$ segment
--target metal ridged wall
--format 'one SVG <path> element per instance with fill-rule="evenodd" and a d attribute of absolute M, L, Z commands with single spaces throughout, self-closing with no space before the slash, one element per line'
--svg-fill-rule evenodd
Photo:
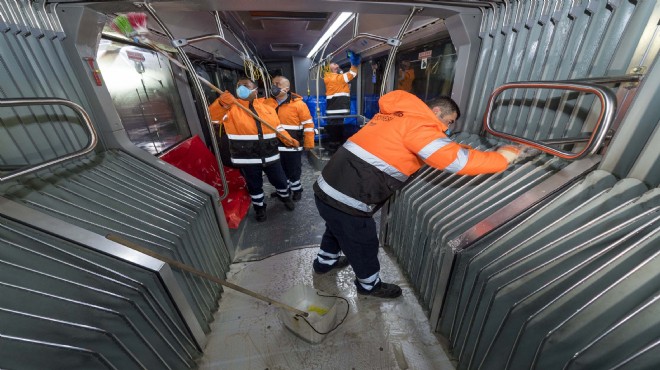
<path fill-rule="evenodd" d="M 101 154 L 67 163 L 56 169 L 22 177 L 16 181 L 10 181 L 0 185 L 5 197 L 101 235 L 114 234 L 223 279 L 230 263 L 229 255 L 218 228 L 210 197 L 185 185 L 162 172 L 118 151 L 107 151 Z M 200 278 L 175 270 L 175 274 L 203 329 L 208 332 L 213 313 L 216 309 L 221 290 L 218 286 Z"/>
<path fill-rule="evenodd" d="M 208 333 L 222 288 L 190 274 L 172 270 L 178 287 L 152 271 L 50 235 L 45 235 L 29 225 L 21 225 L 2 219 L 0 227 L 0 368 L 138 368 L 163 369 L 195 368 L 204 340 L 202 330 Z M 230 263 L 230 254 L 222 237 L 212 196 L 194 188 L 183 181 L 122 151 L 104 148 L 102 138 L 96 151 L 72 160 L 0 183 L 0 196 L 44 214 L 103 236 L 113 234 L 223 279 Z M 117 129 L 97 127 L 101 121 L 90 108 L 96 96 L 84 94 L 81 85 L 88 84 L 88 69 L 79 77 L 72 68 L 69 57 L 79 63 L 78 55 L 67 55 L 64 44 L 67 40 L 55 15 L 55 6 L 42 2 L 0 1 L 0 98 L 58 98 L 70 100 L 86 109 L 100 132 L 111 132 Z M 80 149 L 88 139 L 79 118 L 70 111 L 51 106 L 3 107 L 0 113 L 0 171 L 11 171 Z"/>
<path fill-rule="evenodd" d="M 656 276 L 660 266 L 660 189 L 649 190 L 641 181 L 632 179 L 617 180 L 609 173 L 596 171 L 542 210 L 537 212 L 515 228 L 503 230 L 480 241 L 458 255 L 442 317 L 440 332 L 451 340 L 453 353 L 459 358 L 459 369 L 478 368 L 626 368 L 651 368 L 658 363 L 657 353 L 660 306 L 657 295 L 660 285 Z"/>
<path fill-rule="evenodd" d="M 402 269 L 406 270 L 424 308 L 431 310 L 436 299 L 440 269 L 446 256 L 448 242 L 462 234 L 474 225 L 563 168 L 567 163 L 557 158 L 544 155 L 522 161 L 501 174 L 471 176 L 459 176 L 426 167 L 417 174 L 414 181 L 397 193 L 392 202 L 389 211 L 389 221 L 383 242 L 392 248 Z M 463 135 L 457 140 L 481 150 L 489 150 L 491 144 L 475 135 Z"/>
<path fill-rule="evenodd" d="M 438 330 L 447 340 L 452 355 L 456 357 L 459 369 L 654 369 L 660 366 L 660 306 L 658 302 L 660 261 L 660 192 L 651 175 L 646 179 L 618 178 L 611 173 L 597 169 L 580 180 L 555 189 L 554 195 L 519 212 L 511 220 L 467 245 L 461 243 L 477 225 L 486 227 L 487 215 L 500 211 L 536 183 L 543 183 L 550 174 L 561 172 L 569 166 L 564 161 L 544 155 L 521 162 L 501 174 L 470 177 L 453 176 L 427 167 L 392 199 L 382 230 L 382 241 L 392 250 Z M 489 93 L 504 82 L 565 79 L 626 75 L 635 63 L 651 68 L 656 63 L 658 3 L 654 1 L 509 1 L 485 12 L 486 19 L 481 28 L 482 46 L 464 124 L 464 132 L 455 139 L 484 150 L 500 144 L 493 139 L 477 138 L 467 132 L 479 132 Z M 570 103 L 562 94 L 542 93 L 530 89 L 505 96 L 513 105 L 492 115 L 518 134 L 536 138 L 556 138 L 581 134 L 572 130 L 590 120 L 591 101 L 582 98 Z M 652 168 L 658 152 L 644 134 L 630 152 L 636 155 L 643 146 L 645 158 L 621 158 Z M 614 86 L 619 104 L 618 120 L 622 120 L 635 91 Z M 656 89 L 652 86 L 648 90 L 652 97 Z"/>
<path fill-rule="evenodd" d="M 67 368 L 150 369 L 191 368 L 201 353 L 172 302 L 168 292 L 156 274 L 147 270 L 43 233 L 0 217 L 0 323 L 0 364 L 3 368 L 24 369 Z"/>

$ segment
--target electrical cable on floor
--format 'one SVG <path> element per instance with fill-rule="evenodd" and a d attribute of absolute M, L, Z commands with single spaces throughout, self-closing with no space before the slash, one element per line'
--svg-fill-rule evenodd
<path fill-rule="evenodd" d="M 335 330 L 343 323 L 347 316 L 349 311 L 350 311 L 350 305 L 347 299 L 344 298 L 340 296 L 332 295 L 324 295 L 320 294 L 317 290 L 317 295 L 324 297 L 338 298 L 344 300 L 347 305 L 347 309 L 345 315 L 335 327 L 326 332 L 320 332 L 314 328 L 314 326 L 304 317 L 300 315 L 296 315 L 295 314 L 294 319 L 298 320 L 299 317 L 303 319 L 311 328 L 316 333 L 321 335 L 325 335 L 330 333 Z"/>

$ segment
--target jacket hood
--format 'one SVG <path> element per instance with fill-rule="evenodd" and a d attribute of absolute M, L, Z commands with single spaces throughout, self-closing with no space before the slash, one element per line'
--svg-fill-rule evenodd
<path fill-rule="evenodd" d="M 379 105 L 380 113 L 385 114 L 392 114 L 398 112 L 400 112 L 409 117 L 413 117 L 428 122 L 432 122 L 440 126 L 442 131 L 446 131 L 449 128 L 439 120 L 428 106 L 424 102 L 414 95 L 402 90 L 394 90 L 382 96 L 379 100 Z"/>

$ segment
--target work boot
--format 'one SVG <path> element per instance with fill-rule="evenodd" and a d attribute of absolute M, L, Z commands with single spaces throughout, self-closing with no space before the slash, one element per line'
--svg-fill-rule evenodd
<path fill-rule="evenodd" d="M 324 274 L 334 269 L 340 269 L 345 267 L 349 265 L 349 262 L 346 256 L 340 256 L 337 260 L 333 265 L 329 265 L 323 264 L 318 262 L 318 258 L 314 260 L 313 265 L 314 272 L 318 274 Z"/>
<path fill-rule="evenodd" d="M 266 206 L 265 204 L 262 206 L 253 206 L 256 213 L 256 218 L 257 222 L 262 222 L 266 221 L 267 218 L 266 213 Z"/>
<path fill-rule="evenodd" d="M 287 209 L 287 210 L 292 211 L 295 209 L 295 205 L 291 197 L 292 196 L 282 197 L 280 196 L 279 198 L 284 204 Z"/>
<path fill-rule="evenodd" d="M 361 284 L 355 279 L 355 284 L 357 289 L 357 293 L 363 295 L 367 295 L 380 298 L 396 298 L 401 296 L 402 292 L 401 288 L 395 284 L 382 283 L 384 282 L 380 281 L 370 290 L 367 290 L 363 288 Z"/>
<path fill-rule="evenodd" d="M 301 200 L 302 194 L 302 188 L 301 190 L 295 191 L 292 192 L 292 197 L 293 201 L 297 201 Z"/>

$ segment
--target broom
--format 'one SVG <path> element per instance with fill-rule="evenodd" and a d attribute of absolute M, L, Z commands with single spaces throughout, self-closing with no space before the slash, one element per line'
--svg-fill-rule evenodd
<path fill-rule="evenodd" d="M 203 83 L 218 93 L 223 95 L 224 91 L 220 89 L 207 80 L 185 66 L 176 59 L 172 57 L 165 51 L 161 48 L 148 40 L 147 36 L 149 32 L 147 25 L 147 14 L 139 12 L 132 12 L 125 15 L 120 15 L 114 18 L 110 26 L 117 32 L 133 40 L 134 42 L 146 45 L 158 52 L 179 67 L 187 71 L 195 76 Z M 273 126 L 245 107 L 234 99 L 232 103 L 272 130 L 286 143 L 295 146 L 295 141 L 284 135 Z"/>

